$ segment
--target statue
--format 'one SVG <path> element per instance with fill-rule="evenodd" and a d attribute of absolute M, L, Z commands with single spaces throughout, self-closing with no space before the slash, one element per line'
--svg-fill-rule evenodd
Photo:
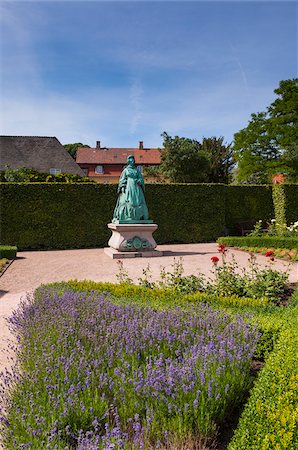
<path fill-rule="evenodd" d="M 108 243 L 109 247 L 105 248 L 105 252 L 110 258 L 117 259 L 130 257 L 149 256 L 147 257 L 162 256 L 163 252 L 155 249 L 157 245 L 152 235 L 153 232 L 157 230 L 158 226 L 153 221 L 148 219 L 148 210 L 145 199 L 144 192 L 144 179 L 141 173 L 135 166 L 135 159 L 133 155 L 127 156 L 127 164 L 124 168 L 119 179 L 117 204 L 114 211 L 112 223 L 107 224 L 112 233 Z"/>
<path fill-rule="evenodd" d="M 145 199 L 144 192 L 144 179 L 142 173 L 135 167 L 135 159 L 133 155 L 129 155 L 127 158 L 127 166 L 125 166 L 119 179 L 118 192 L 118 198 L 113 217 L 112 223 L 148 223 L 153 222 L 148 220 L 148 210 Z"/>

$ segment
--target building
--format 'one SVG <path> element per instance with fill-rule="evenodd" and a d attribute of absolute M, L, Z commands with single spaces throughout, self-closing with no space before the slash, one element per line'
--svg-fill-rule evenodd
<path fill-rule="evenodd" d="M 137 167 L 142 171 L 145 166 L 158 166 L 161 161 L 159 148 L 144 148 L 142 140 L 139 143 L 139 148 L 113 148 L 101 147 L 100 141 L 96 141 L 96 148 L 78 148 L 77 152 L 76 161 L 81 168 L 88 177 L 100 183 L 118 183 L 120 174 L 127 162 L 127 155 L 134 155 Z"/>
<path fill-rule="evenodd" d="M 22 136 L 0 136 L 0 170 L 11 169 L 32 168 L 38 171 L 52 174 L 67 173 L 83 176 L 85 175 L 83 171 L 58 140 L 56 137 Z"/>

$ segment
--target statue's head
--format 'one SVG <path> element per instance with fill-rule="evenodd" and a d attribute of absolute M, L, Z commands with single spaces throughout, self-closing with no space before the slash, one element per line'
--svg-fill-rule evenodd
<path fill-rule="evenodd" d="M 129 155 L 127 158 L 127 164 L 130 166 L 134 166 L 135 164 L 135 159 L 133 155 Z"/>

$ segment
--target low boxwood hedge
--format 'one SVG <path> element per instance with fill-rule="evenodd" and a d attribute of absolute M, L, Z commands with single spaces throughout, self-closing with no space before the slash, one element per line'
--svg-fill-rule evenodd
<path fill-rule="evenodd" d="M 17 253 L 17 248 L 16 246 L 0 245 L 0 258 L 5 258 L 11 260 L 15 258 Z"/>
<path fill-rule="evenodd" d="M 297 237 L 263 236 L 259 236 L 261 237 L 255 236 L 246 236 L 242 237 L 234 236 L 230 236 L 228 237 L 219 237 L 217 240 L 218 243 L 222 243 L 232 247 L 260 247 L 275 248 L 298 249 L 298 241 Z"/>
<path fill-rule="evenodd" d="M 273 449 L 288 450 L 296 450 L 298 446 L 298 358 L 298 305 L 293 309 L 289 309 L 285 323 L 274 349 L 268 358 L 251 393 L 249 400 L 240 419 L 239 424 L 229 445 L 227 450 L 269 450 Z M 295 296 L 298 300 L 298 290 Z"/>

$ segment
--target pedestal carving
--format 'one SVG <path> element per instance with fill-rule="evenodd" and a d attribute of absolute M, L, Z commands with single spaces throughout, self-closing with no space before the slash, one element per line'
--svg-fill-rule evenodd
<path fill-rule="evenodd" d="M 123 224 L 113 223 L 109 223 L 108 228 L 112 231 L 112 235 L 108 243 L 109 248 L 105 248 L 105 253 L 114 259 L 119 258 L 127 258 L 149 256 L 147 257 L 158 256 L 162 256 L 162 252 L 155 250 L 157 245 L 155 240 L 152 235 L 154 231 L 158 228 L 158 225 L 153 223 Z"/>

